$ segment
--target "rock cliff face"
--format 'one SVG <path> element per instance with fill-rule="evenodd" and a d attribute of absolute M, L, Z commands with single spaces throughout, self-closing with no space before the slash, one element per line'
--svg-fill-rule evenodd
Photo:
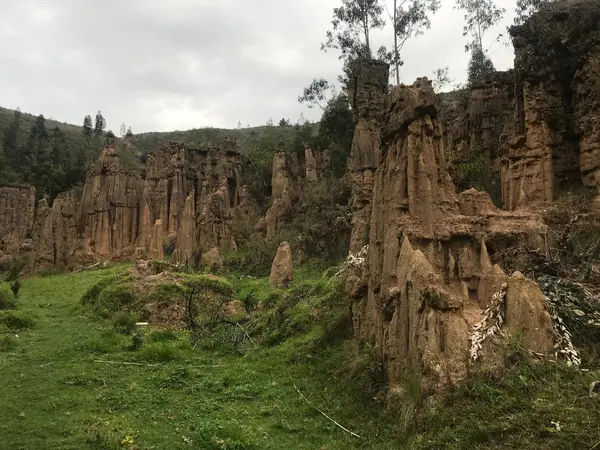
<path fill-rule="evenodd" d="M 14 187 L 0 187 L 0 251 L 10 253 L 16 252 L 26 239 L 31 238 L 35 211 L 35 189 L 30 186 L 18 186 Z"/>
<path fill-rule="evenodd" d="M 113 259 L 128 259 L 142 255 L 162 259 L 169 242 L 174 243 L 174 260 L 187 264 L 200 262 L 202 253 L 216 248 L 220 250 L 236 249 L 232 222 L 238 207 L 245 211 L 252 209 L 250 199 L 240 206 L 240 170 L 239 153 L 235 142 L 226 138 L 221 148 L 193 149 L 181 144 L 171 142 L 163 145 L 151 154 L 144 166 L 127 148 L 118 150 L 114 139 L 108 139 L 99 158 L 89 172 L 82 193 L 72 191 L 59 194 L 50 208 L 46 200 L 39 201 L 35 214 L 35 189 L 28 187 L 12 188 L 0 188 L 0 233 L 2 237 L 0 251 L 15 253 L 23 246 L 35 248 L 35 252 L 28 257 L 34 270 L 70 268 L 100 260 Z"/>
<path fill-rule="evenodd" d="M 510 210 L 528 204 L 543 204 L 553 200 L 567 190 L 579 187 L 591 188 L 597 196 L 600 179 L 600 90 L 598 86 L 600 80 L 600 5 L 598 1 L 587 0 L 570 2 L 559 2 L 546 6 L 523 25 L 510 30 L 515 50 L 516 105 L 513 132 L 508 146 L 502 157 L 502 197 L 504 206 Z"/>
<path fill-rule="evenodd" d="M 351 179 L 352 191 L 351 209 L 353 213 L 350 251 L 355 252 L 365 245 L 369 234 L 369 220 L 371 212 L 372 193 L 374 180 L 374 174 L 379 165 L 381 158 L 381 122 L 384 112 L 384 101 L 387 89 L 389 76 L 389 66 L 379 61 L 367 60 L 359 60 L 354 63 L 354 84 L 350 85 L 349 96 L 355 117 L 356 124 L 348 167 Z"/>
<path fill-rule="evenodd" d="M 545 252 L 546 227 L 539 216 L 526 213 L 509 213 L 496 209 L 488 195 L 472 190 L 457 196 L 451 179 L 445 168 L 443 131 L 439 104 L 428 80 L 420 79 L 411 86 L 398 86 L 385 96 L 386 84 L 360 83 L 365 74 L 386 73 L 387 67 L 369 62 L 355 74 L 356 90 L 349 95 L 356 100 L 358 125 L 349 166 L 360 188 L 353 191 L 355 208 L 353 225 L 360 228 L 360 233 L 353 233 L 351 252 L 366 243 L 363 268 L 350 270 L 346 276 L 346 288 L 355 298 L 352 308 L 355 335 L 359 339 L 377 344 L 381 350 L 387 375 L 392 384 L 411 368 L 420 368 L 425 389 L 430 390 L 458 382 L 469 373 L 471 327 L 481 320 L 485 309 L 494 303 L 493 296 L 503 290 L 505 322 L 509 331 L 522 333 L 526 342 L 533 350 L 543 353 L 550 351 L 553 345 L 551 319 L 544 307 L 544 298 L 538 287 L 518 273 L 507 276 L 500 267 L 491 264 L 489 255 L 509 246 L 525 244 Z M 518 292 L 525 285 L 527 295 Z"/>
<path fill-rule="evenodd" d="M 297 171 L 290 156 L 285 150 L 282 141 L 273 157 L 272 176 L 271 184 L 272 190 L 272 201 L 264 219 L 258 226 L 265 231 L 268 239 L 276 237 L 278 233 L 280 223 L 289 212 L 296 197 L 296 193 Z M 312 156 L 312 151 L 309 155 Z"/>
<path fill-rule="evenodd" d="M 450 163 L 451 174 L 456 185 L 462 189 L 467 187 L 464 178 L 466 174 L 455 168 L 468 160 L 481 161 L 487 173 L 482 174 L 485 182 L 487 191 L 492 193 L 495 201 L 499 204 L 501 200 L 500 185 L 500 151 L 506 144 L 513 125 L 514 99 L 514 71 L 497 72 L 474 84 L 470 90 L 444 94 L 441 106 L 441 114 L 443 121 L 446 156 Z"/>
<path fill-rule="evenodd" d="M 84 246 L 84 252 L 96 260 L 112 258 L 125 258 L 133 255 L 140 230 L 139 219 L 142 214 L 142 197 L 144 190 L 144 182 L 140 168 L 136 167 L 126 167 L 122 157 L 116 151 L 114 139 L 109 139 L 98 160 L 88 174 L 79 207 L 78 215 L 79 221 L 79 231 L 83 234 Z"/>

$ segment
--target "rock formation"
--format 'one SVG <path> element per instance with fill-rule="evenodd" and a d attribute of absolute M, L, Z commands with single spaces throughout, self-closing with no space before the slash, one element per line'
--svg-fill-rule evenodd
<path fill-rule="evenodd" d="M 289 284 L 293 278 L 293 267 L 292 252 L 290 244 L 287 242 L 282 242 L 279 246 L 275 257 L 273 261 L 269 279 L 270 287 L 285 288 L 289 287 Z"/>
<path fill-rule="evenodd" d="M 161 261 L 164 259 L 164 251 L 163 247 L 164 237 L 164 225 L 162 219 L 157 219 L 154 224 L 150 237 L 149 241 L 148 254 L 148 258 Z"/>
<path fill-rule="evenodd" d="M 318 180 L 317 169 L 317 161 L 314 156 L 311 148 L 307 145 L 305 148 L 305 180 L 308 182 L 315 182 Z"/>
<path fill-rule="evenodd" d="M 600 91 L 597 86 L 600 81 L 600 3 L 592 0 L 571 2 L 557 2 L 546 6 L 521 26 L 513 27 L 510 31 L 515 49 L 515 65 L 516 93 L 515 118 L 510 141 L 502 155 L 502 199 L 505 208 L 514 209 L 520 205 L 549 203 L 564 192 L 579 187 L 592 188 L 595 195 L 599 195 L 600 171 Z"/>
<path fill-rule="evenodd" d="M 281 142 L 273 158 L 272 175 L 272 179 L 271 183 L 272 189 L 272 203 L 266 214 L 265 219 L 259 227 L 265 229 L 267 238 L 273 238 L 277 236 L 280 223 L 289 211 L 296 196 L 295 189 L 295 175 L 292 161 L 284 149 L 283 142 Z"/>
<path fill-rule="evenodd" d="M 192 265 L 196 251 L 196 239 L 197 241 L 196 226 L 195 195 L 193 189 L 185 200 L 185 202 L 181 222 L 178 230 L 176 246 L 173 255 L 173 261 L 188 265 Z"/>
<path fill-rule="evenodd" d="M 475 160 L 481 162 L 483 171 L 481 175 L 487 191 L 492 193 L 495 202 L 500 203 L 500 151 L 506 145 L 513 121 L 514 99 L 514 71 L 496 72 L 477 82 L 469 89 L 442 95 L 441 114 L 444 127 L 444 140 L 447 158 L 450 163 L 451 174 L 457 187 L 466 189 L 467 180 L 463 179 L 467 174 L 455 169 L 462 164 Z"/>
<path fill-rule="evenodd" d="M 349 97 L 355 117 L 356 124 L 348 167 L 351 179 L 352 191 L 352 197 L 351 208 L 353 213 L 350 251 L 355 252 L 365 245 L 368 237 L 374 174 L 380 163 L 381 154 L 380 124 L 384 111 L 384 101 L 389 79 L 389 66 L 383 62 L 370 60 L 359 60 L 354 63 L 353 71 L 354 75 L 354 84 L 350 84 Z"/>
<path fill-rule="evenodd" d="M 161 260 L 164 256 L 163 246 L 174 251 L 174 260 L 187 264 L 200 260 L 200 252 L 206 252 L 216 247 L 222 250 L 236 249 L 233 231 L 233 218 L 240 203 L 239 191 L 241 183 L 239 154 L 235 141 L 225 138 L 221 148 L 193 149 L 182 144 L 170 142 L 162 145 L 150 155 L 144 165 L 129 147 L 120 147 L 114 139 L 107 139 L 102 153 L 89 172 L 82 193 L 71 191 L 58 195 L 50 208 L 46 199 L 40 200 L 35 211 L 35 189 L 31 187 L 0 187 L 0 252 L 14 254 L 35 250 L 34 254 L 27 256 L 33 270 L 65 268 L 107 259 L 128 259 L 148 255 Z M 246 198 L 243 210 L 251 210 L 251 201 Z"/>
<path fill-rule="evenodd" d="M 84 251 L 98 260 L 105 260 L 111 257 L 119 258 L 132 256 L 136 242 L 140 239 L 138 235 L 140 227 L 138 221 L 142 213 L 141 209 L 144 184 L 141 168 L 136 165 L 126 166 L 124 157 L 117 153 L 115 139 L 107 139 L 105 146 L 98 160 L 88 174 L 79 207 L 78 213 L 80 230 L 84 238 Z"/>
<path fill-rule="evenodd" d="M 14 253 L 26 240 L 31 237 L 34 220 L 35 208 L 35 189 L 29 186 L 0 187 L 0 250 L 7 253 Z"/>
<path fill-rule="evenodd" d="M 355 69 L 355 91 L 351 91 L 350 98 L 354 98 L 358 124 L 349 167 L 357 183 L 353 192 L 354 225 L 351 252 L 365 244 L 363 267 L 348 270 L 345 289 L 356 298 L 352 306 L 353 325 L 356 338 L 379 345 L 387 374 L 391 384 L 400 379 L 405 371 L 417 367 L 423 375 L 423 387 L 428 391 L 460 381 L 470 371 L 470 329 L 481 319 L 486 308 L 492 306 L 502 291 L 505 324 L 509 331 L 520 332 L 531 349 L 543 353 L 550 351 L 553 345 L 551 317 L 544 309 L 544 298 L 536 284 L 519 274 L 506 275 L 500 267 L 491 265 L 489 255 L 510 246 L 526 244 L 543 252 L 545 248 L 546 227 L 539 216 L 525 212 L 509 213 L 497 209 L 485 193 L 468 191 L 457 197 L 453 183 L 445 168 L 443 130 L 440 114 L 441 107 L 428 79 L 419 79 L 411 86 L 398 86 L 386 97 L 386 85 L 362 80 L 373 80 L 374 74 L 388 74 L 383 63 L 364 62 Z"/>

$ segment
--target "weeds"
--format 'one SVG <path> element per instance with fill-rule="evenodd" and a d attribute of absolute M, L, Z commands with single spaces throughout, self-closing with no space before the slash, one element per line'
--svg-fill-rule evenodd
<path fill-rule="evenodd" d="M 35 321 L 31 314 L 27 312 L 17 311 L 0 311 L 0 325 L 3 325 L 12 330 L 18 330 L 31 328 L 35 325 Z"/>
<path fill-rule="evenodd" d="M 15 309 L 17 305 L 16 298 L 8 283 L 0 282 L 0 310 Z"/>

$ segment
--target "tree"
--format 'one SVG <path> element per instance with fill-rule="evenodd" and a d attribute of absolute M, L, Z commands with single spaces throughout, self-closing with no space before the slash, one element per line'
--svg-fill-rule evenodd
<path fill-rule="evenodd" d="M 387 54 L 385 47 L 381 47 L 379 55 L 380 59 L 389 60 L 393 67 L 393 71 L 395 75 L 396 84 L 400 84 L 399 72 L 399 68 L 403 63 L 400 54 L 405 43 L 412 37 L 423 34 L 425 30 L 430 28 L 431 22 L 428 15 L 435 13 L 440 8 L 441 4 L 440 0 L 394 0 L 393 9 L 392 13 L 387 12 L 393 25 L 394 44 L 392 51 Z"/>
<path fill-rule="evenodd" d="M 83 118 L 83 135 L 87 137 L 91 136 L 92 134 L 92 116 L 88 115 Z"/>
<path fill-rule="evenodd" d="M 330 167 L 332 174 L 336 177 L 341 177 L 346 169 L 346 163 L 350 152 L 355 126 L 354 118 L 351 111 L 349 101 L 345 93 L 339 93 L 329 101 L 323 113 L 319 126 L 319 130 L 317 138 L 319 148 L 324 149 L 329 149 L 330 153 Z"/>
<path fill-rule="evenodd" d="M 322 77 L 318 79 L 314 79 L 308 87 L 304 88 L 303 95 L 298 97 L 298 102 L 306 104 L 310 108 L 317 106 L 323 110 L 324 108 L 321 102 L 328 100 L 327 92 L 332 92 L 332 87 L 328 81 Z"/>
<path fill-rule="evenodd" d="M 126 126 L 124 122 L 123 122 L 120 127 L 120 136 L 123 137 L 125 136 L 126 132 Z"/>
<path fill-rule="evenodd" d="M 273 121 L 271 117 L 270 117 L 267 122 L 266 125 L 267 126 L 273 126 Z"/>
<path fill-rule="evenodd" d="M 279 122 L 279 126 L 281 127 L 288 126 L 290 125 L 289 120 L 282 118 Z"/>
<path fill-rule="evenodd" d="M 101 112 L 102 111 L 98 111 L 95 118 L 94 134 L 97 136 L 101 135 L 106 126 L 106 122 Z"/>
<path fill-rule="evenodd" d="M 18 158 L 19 152 L 18 137 L 20 129 L 21 119 L 21 112 L 19 108 L 17 108 L 14 113 L 13 119 L 10 126 L 5 135 L 3 143 L 4 151 L 5 158 L 7 163 L 13 167 L 17 167 L 16 162 Z"/>
<path fill-rule="evenodd" d="M 478 46 L 485 54 L 483 37 L 487 30 L 498 23 L 502 18 L 505 12 L 504 8 L 498 8 L 495 4 L 493 0 L 456 0 L 455 8 L 464 10 L 465 14 L 464 16 L 465 24 L 463 27 L 463 36 L 471 35 L 471 42 L 465 46 L 465 51 L 470 51 L 473 46 Z"/>
<path fill-rule="evenodd" d="M 106 137 L 109 138 L 115 138 L 115 134 L 111 131 L 113 130 L 108 130 L 106 134 Z"/>
<path fill-rule="evenodd" d="M 133 134 L 131 126 L 129 126 L 126 133 L 125 137 L 128 138 L 134 137 L 133 136 Z"/>
<path fill-rule="evenodd" d="M 478 46 L 474 46 L 471 51 L 471 58 L 468 67 L 468 82 L 470 86 L 475 82 L 482 79 L 496 71 L 491 60 Z"/>
<path fill-rule="evenodd" d="M 558 0 L 516 0 L 516 6 L 515 11 L 516 15 L 514 21 L 515 25 L 519 25 L 523 24 L 526 20 L 539 10 L 542 6 L 549 3 L 553 3 Z"/>
<path fill-rule="evenodd" d="M 434 76 L 433 81 L 433 86 L 435 93 L 439 92 L 445 86 L 453 82 L 449 75 L 449 67 L 448 66 L 436 69 L 433 73 Z"/>
<path fill-rule="evenodd" d="M 379 0 L 342 0 L 342 6 L 333 10 L 332 30 L 326 32 L 326 40 L 321 46 L 321 50 L 335 49 L 341 52 L 339 59 L 345 59 L 357 57 L 372 57 L 371 41 L 370 36 L 371 30 L 384 28 L 385 22 L 382 18 L 383 8 Z"/>
<path fill-rule="evenodd" d="M 465 24 L 463 27 L 463 36 L 471 35 L 471 42 L 465 45 L 465 50 L 471 52 L 471 58 L 468 70 L 469 84 L 490 71 L 494 72 L 494 68 L 485 48 L 483 37 L 487 30 L 499 22 L 503 17 L 505 10 L 496 6 L 493 0 L 456 0 L 455 8 L 464 10 L 465 14 Z"/>

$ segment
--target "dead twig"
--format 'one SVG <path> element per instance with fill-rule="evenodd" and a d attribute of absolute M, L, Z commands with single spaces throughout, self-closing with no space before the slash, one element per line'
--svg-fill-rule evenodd
<path fill-rule="evenodd" d="M 300 396 L 304 401 L 330 421 L 343 430 L 353 436 L 361 439 L 365 439 L 359 435 L 346 428 L 334 420 L 318 408 L 311 403 L 301 392 L 290 377 L 290 381 L 291 380 L 294 387 Z"/>
<path fill-rule="evenodd" d="M 81 269 L 76 272 L 79 273 L 85 271 L 94 269 L 100 266 L 101 262 L 100 261 L 92 265 Z"/>
<path fill-rule="evenodd" d="M 110 364 L 123 365 L 145 366 L 156 367 L 160 365 L 158 364 L 154 364 L 138 363 L 132 362 L 116 361 L 100 360 L 96 360 L 93 362 L 98 363 Z"/>

